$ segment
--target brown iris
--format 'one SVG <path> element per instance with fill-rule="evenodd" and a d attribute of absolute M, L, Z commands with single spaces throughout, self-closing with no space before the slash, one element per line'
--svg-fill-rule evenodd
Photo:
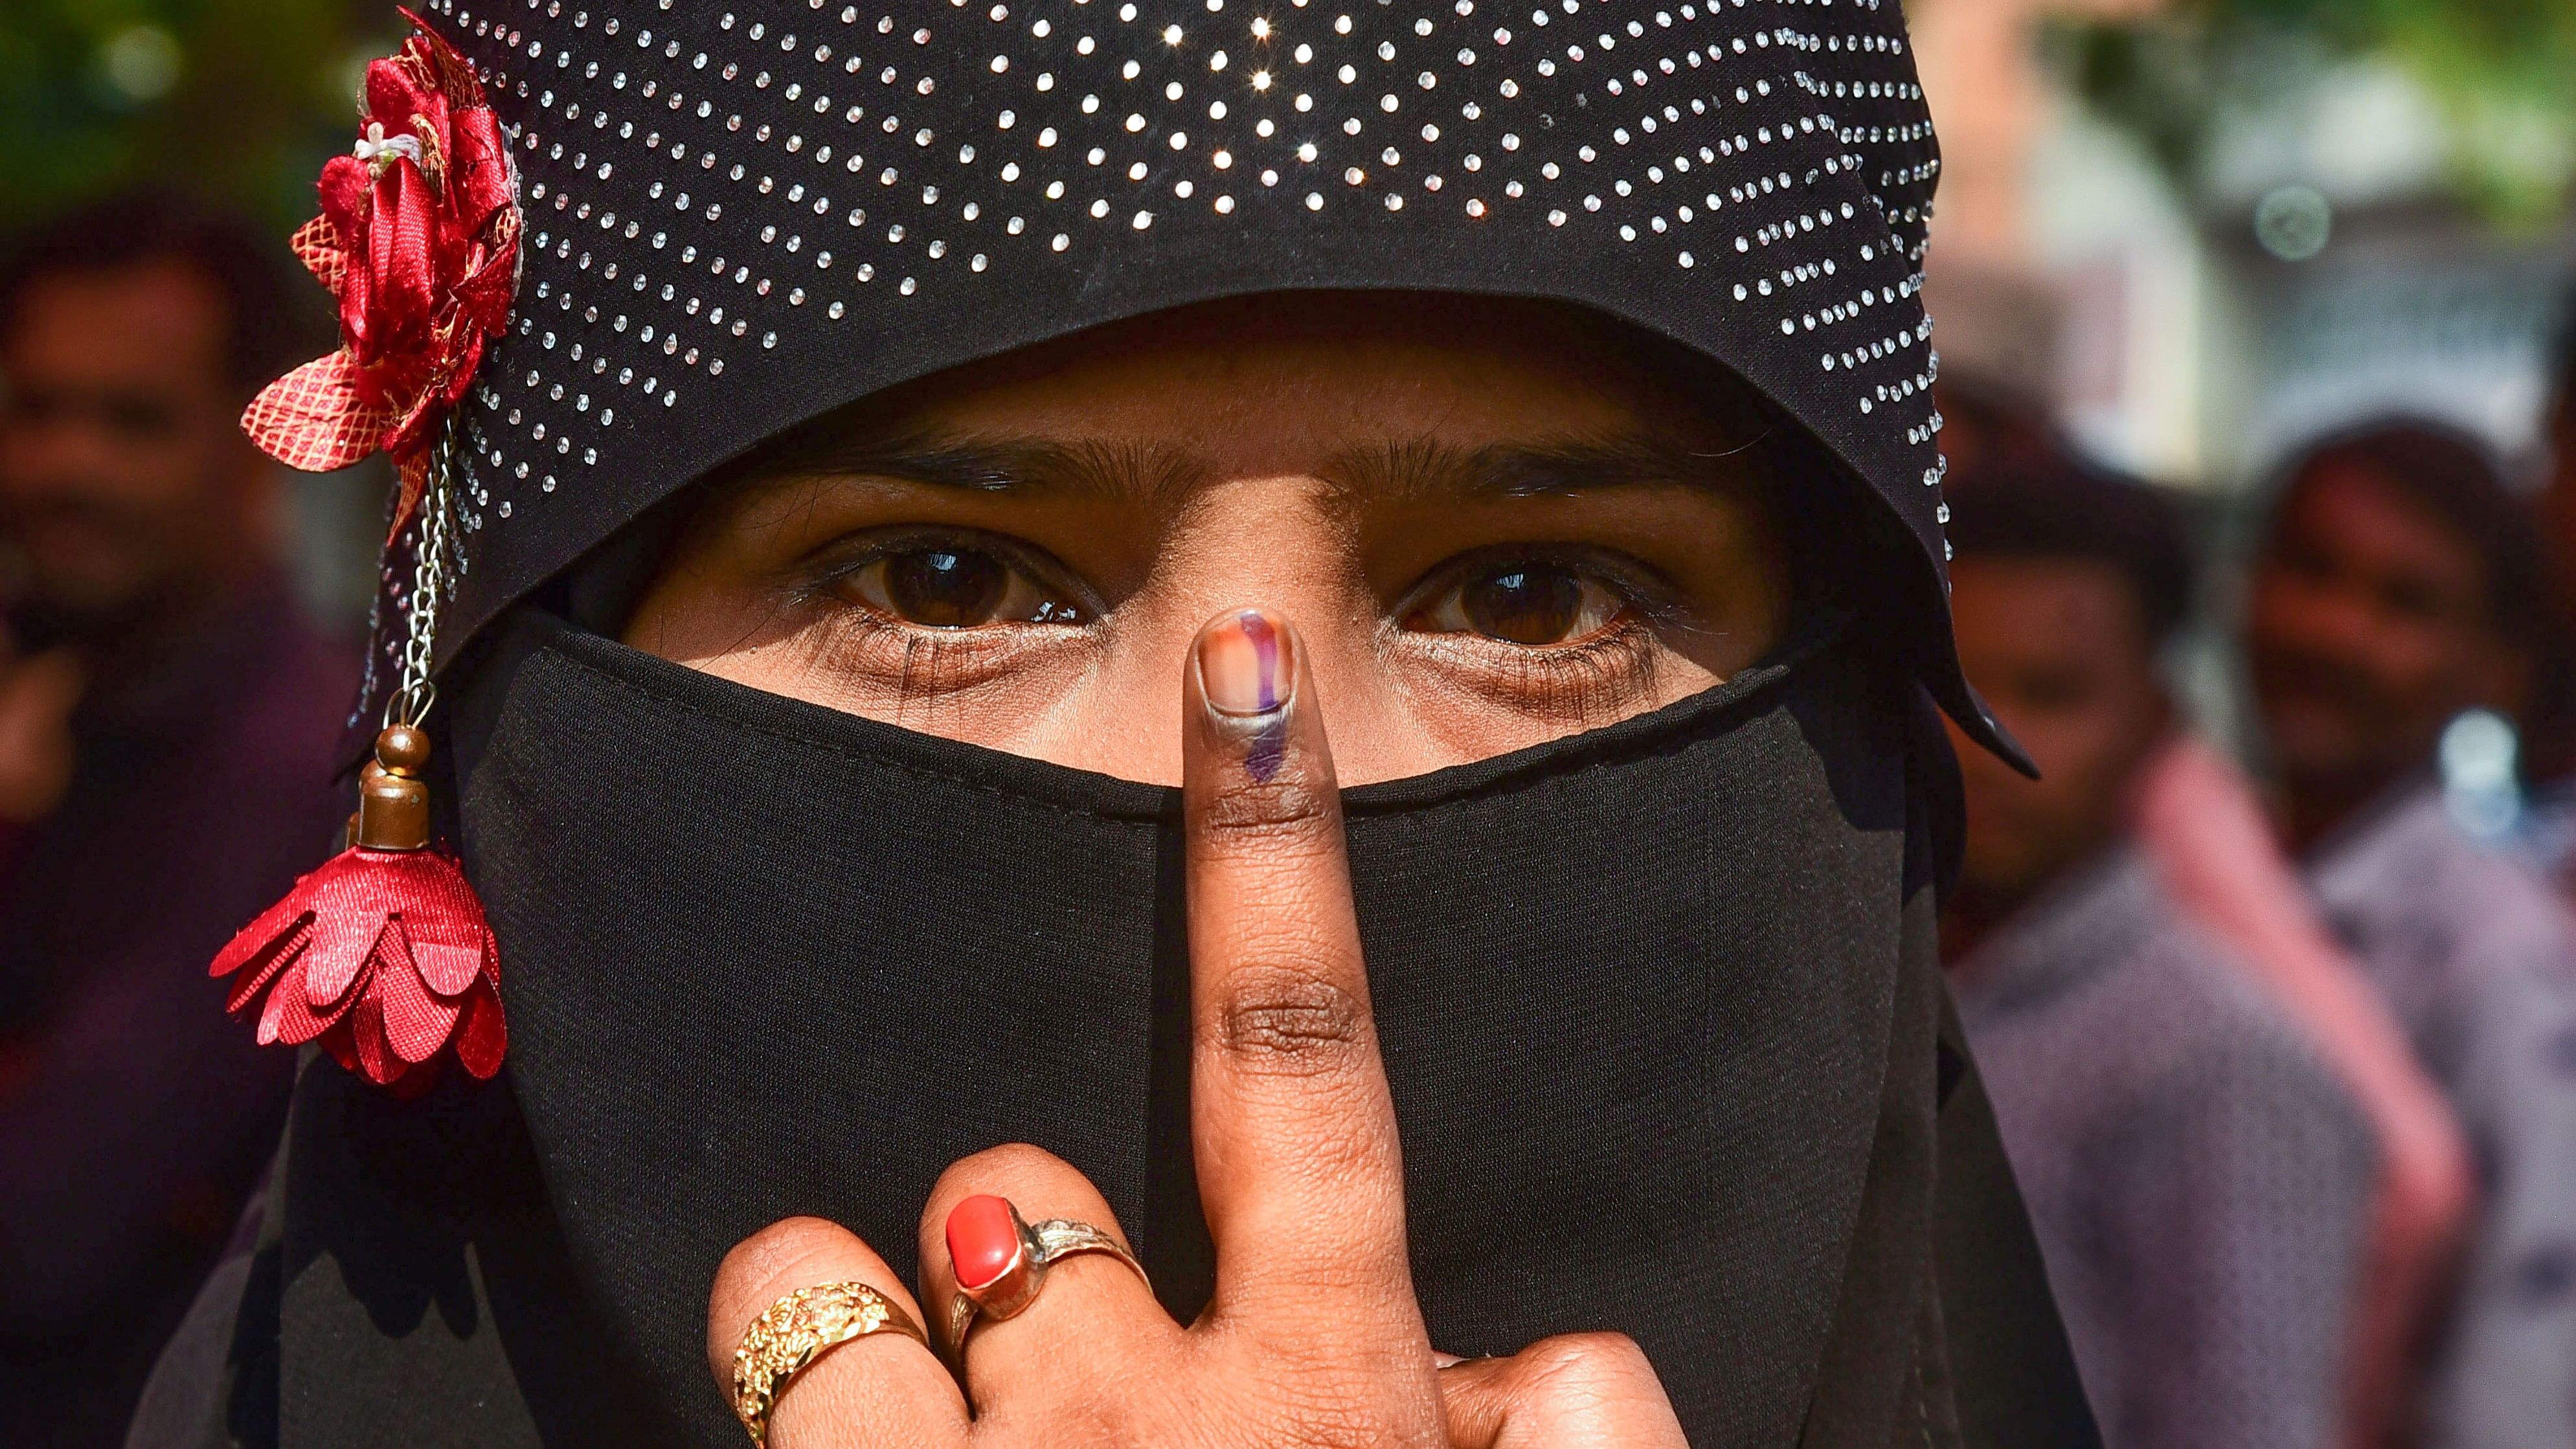
<path fill-rule="evenodd" d="M 1581 579 L 1561 570 L 1517 564 L 1470 579 L 1462 588 L 1459 604 L 1466 619 L 1478 633 L 1519 644 L 1536 646 L 1565 642 L 1584 612 L 1584 588 Z"/>
<path fill-rule="evenodd" d="M 921 549 L 889 556 L 885 561 L 884 590 L 893 613 L 908 622 L 931 627 L 964 628 L 991 622 L 1010 587 L 1010 571 L 1001 561 L 986 553 L 945 547 Z"/>

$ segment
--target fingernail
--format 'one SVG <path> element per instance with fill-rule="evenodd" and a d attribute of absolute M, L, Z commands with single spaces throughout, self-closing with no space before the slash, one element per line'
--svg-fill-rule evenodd
<path fill-rule="evenodd" d="M 1283 706 L 1294 667 L 1287 631 L 1260 610 L 1242 609 L 1220 617 L 1202 630 L 1197 650 L 1203 691 L 1211 708 L 1223 714 L 1242 717 L 1270 714 Z"/>
<path fill-rule="evenodd" d="M 1286 623 L 1259 609 L 1241 609 L 1222 615 L 1202 629 L 1197 643 L 1197 662 L 1204 696 L 1212 718 L 1243 743 L 1243 766 L 1254 781 L 1267 783 L 1277 775 L 1284 762 L 1289 716 L 1287 710 L 1296 675 L 1294 638 Z"/>

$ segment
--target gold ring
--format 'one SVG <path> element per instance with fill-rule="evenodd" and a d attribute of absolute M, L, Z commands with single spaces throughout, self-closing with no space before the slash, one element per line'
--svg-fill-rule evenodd
<path fill-rule="evenodd" d="M 899 1333 L 928 1346 L 924 1332 L 899 1305 L 878 1290 L 862 1282 L 844 1281 L 808 1286 L 780 1298 L 750 1325 L 737 1349 L 733 1379 L 734 1407 L 755 1445 L 765 1446 L 770 1415 L 790 1380 L 829 1349 L 851 1340 L 883 1332 Z"/>
<path fill-rule="evenodd" d="M 1051 1264 L 1081 1253 L 1097 1253 L 1116 1258 L 1149 1283 L 1143 1267 L 1121 1243 L 1099 1228 L 1077 1221 L 1055 1218 L 1027 1224 L 1008 1200 L 983 1194 L 960 1201 L 949 1215 L 945 1234 L 959 1288 L 950 1305 L 947 1342 L 958 1354 L 977 1315 L 999 1320 L 1016 1316 L 1036 1300 Z"/>

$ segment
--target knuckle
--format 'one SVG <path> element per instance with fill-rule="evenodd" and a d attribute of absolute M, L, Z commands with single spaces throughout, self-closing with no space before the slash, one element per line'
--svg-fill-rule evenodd
<path fill-rule="evenodd" d="M 1238 967 L 1229 978 L 1230 991 L 1219 1016 L 1220 1045 L 1231 1058 L 1248 1068 L 1308 1077 L 1342 1070 L 1361 1058 L 1369 1038 L 1369 1013 L 1361 1001 L 1341 986 L 1294 966 L 1258 962 Z"/>
<path fill-rule="evenodd" d="M 830 1251 L 849 1236 L 840 1226 L 815 1217 L 792 1217 L 776 1222 L 743 1240 L 727 1253 L 719 1268 L 715 1281 L 741 1290 L 756 1291 L 764 1285 L 787 1278 L 804 1263 Z"/>
<path fill-rule="evenodd" d="M 961 1195 L 978 1191 L 995 1192 L 1008 1196 L 1015 1187 L 1076 1174 L 1076 1170 L 1052 1153 L 1027 1143 L 1011 1143 L 983 1149 L 955 1161 L 942 1173 L 930 1196 L 938 1201 L 948 1189 L 956 1189 Z"/>
<path fill-rule="evenodd" d="M 1643 1367 L 1645 1360 L 1642 1351 L 1633 1339 L 1620 1332 L 1594 1331 L 1560 1335 L 1543 1340 L 1532 1346 L 1533 1352 L 1542 1352 L 1549 1361 L 1568 1367 L 1590 1371 Z"/>
<path fill-rule="evenodd" d="M 835 1254 L 848 1235 L 835 1224 L 813 1217 L 793 1217 L 776 1222 L 744 1239 L 725 1254 L 712 1280 L 709 1296 L 709 1353 L 721 1370 L 752 1323 L 776 1298 L 803 1285 L 813 1276 L 806 1267 Z"/>
<path fill-rule="evenodd" d="M 1640 1394 L 1660 1392 L 1652 1367 L 1635 1341 L 1622 1333 L 1596 1332 L 1556 1336 L 1532 1344 L 1518 1356 L 1520 1398 L 1582 1404 L 1613 1404 Z"/>
<path fill-rule="evenodd" d="M 1338 819 L 1338 795 L 1330 787 L 1320 788 L 1301 771 L 1290 768 L 1268 782 L 1243 781 L 1233 788 L 1214 791 L 1206 802 L 1201 821 L 1209 837 L 1248 845 L 1280 845 L 1315 834 Z"/>
<path fill-rule="evenodd" d="M 1400 1206 L 1389 1216 L 1366 1208 L 1336 1226 L 1333 1235 L 1306 1245 L 1307 1251 L 1296 1259 L 1259 1261 L 1239 1267 L 1227 1289 L 1230 1301 L 1251 1304 L 1322 1304 L 1361 1305 L 1351 1311 L 1383 1316 L 1387 1321 L 1400 1321 L 1409 1304 L 1410 1280 L 1400 1259 L 1391 1265 L 1375 1247 L 1400 1226 Z M 1264 1331 L 1259 1335 L 1265 1353 L 1276 1362 L 1322 1371 L 1336 1366 L 1349 1346 L 1334 1338 L 1317 1338 L 1304 1324 L 1292 1324 L 1276 1332 Z M 1365 1194 L 1342 1195 L 1366 1202 Z"/>
<path fill-rule="evenodd" d="M 1314 1413 L 1292 1430 L 1292 1442 L 1309 1449 L 1383 1449 L 1388 1443 L 1388 1427 L 1378 1415 L 1354 1406 L 1344 1405 Z"/>
<path fill-rule="evenodd" d="M 1270 1442 L 1299 1449 L 1383 1449 L 1391 1442 L 1381 1406 L 1373 1402 L 1372 1385 L 1350 1381 L 1340 1371 L 1294 1374 L 1273 1385 L 1275 1415 Z"/>

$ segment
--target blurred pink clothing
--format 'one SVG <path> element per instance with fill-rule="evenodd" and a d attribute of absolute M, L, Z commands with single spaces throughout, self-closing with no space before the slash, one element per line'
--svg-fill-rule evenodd
<path fill-rule="evenodd" d="M 2358 1102 L 2377 1133 L 2381 1168 L 2353 1319 L 2343 1443 L 2357 1449 L 2384 1444 L 2404 1430 L 2420 1371 L 2419 1346 L 2464 1237 L 2475 1190 L 2465 1141 L 2442 1095 L 2418 1065 L 2408 1042 L 2374 988 L 2326 929 L 2243 776 L 2204 742 L 2181 736 L 2148 768 L 2137 799 L 2137 837 L 2163 877 L 2168 893 L 2204 930 L 2228 944 L 2303 1029 Z"/>

